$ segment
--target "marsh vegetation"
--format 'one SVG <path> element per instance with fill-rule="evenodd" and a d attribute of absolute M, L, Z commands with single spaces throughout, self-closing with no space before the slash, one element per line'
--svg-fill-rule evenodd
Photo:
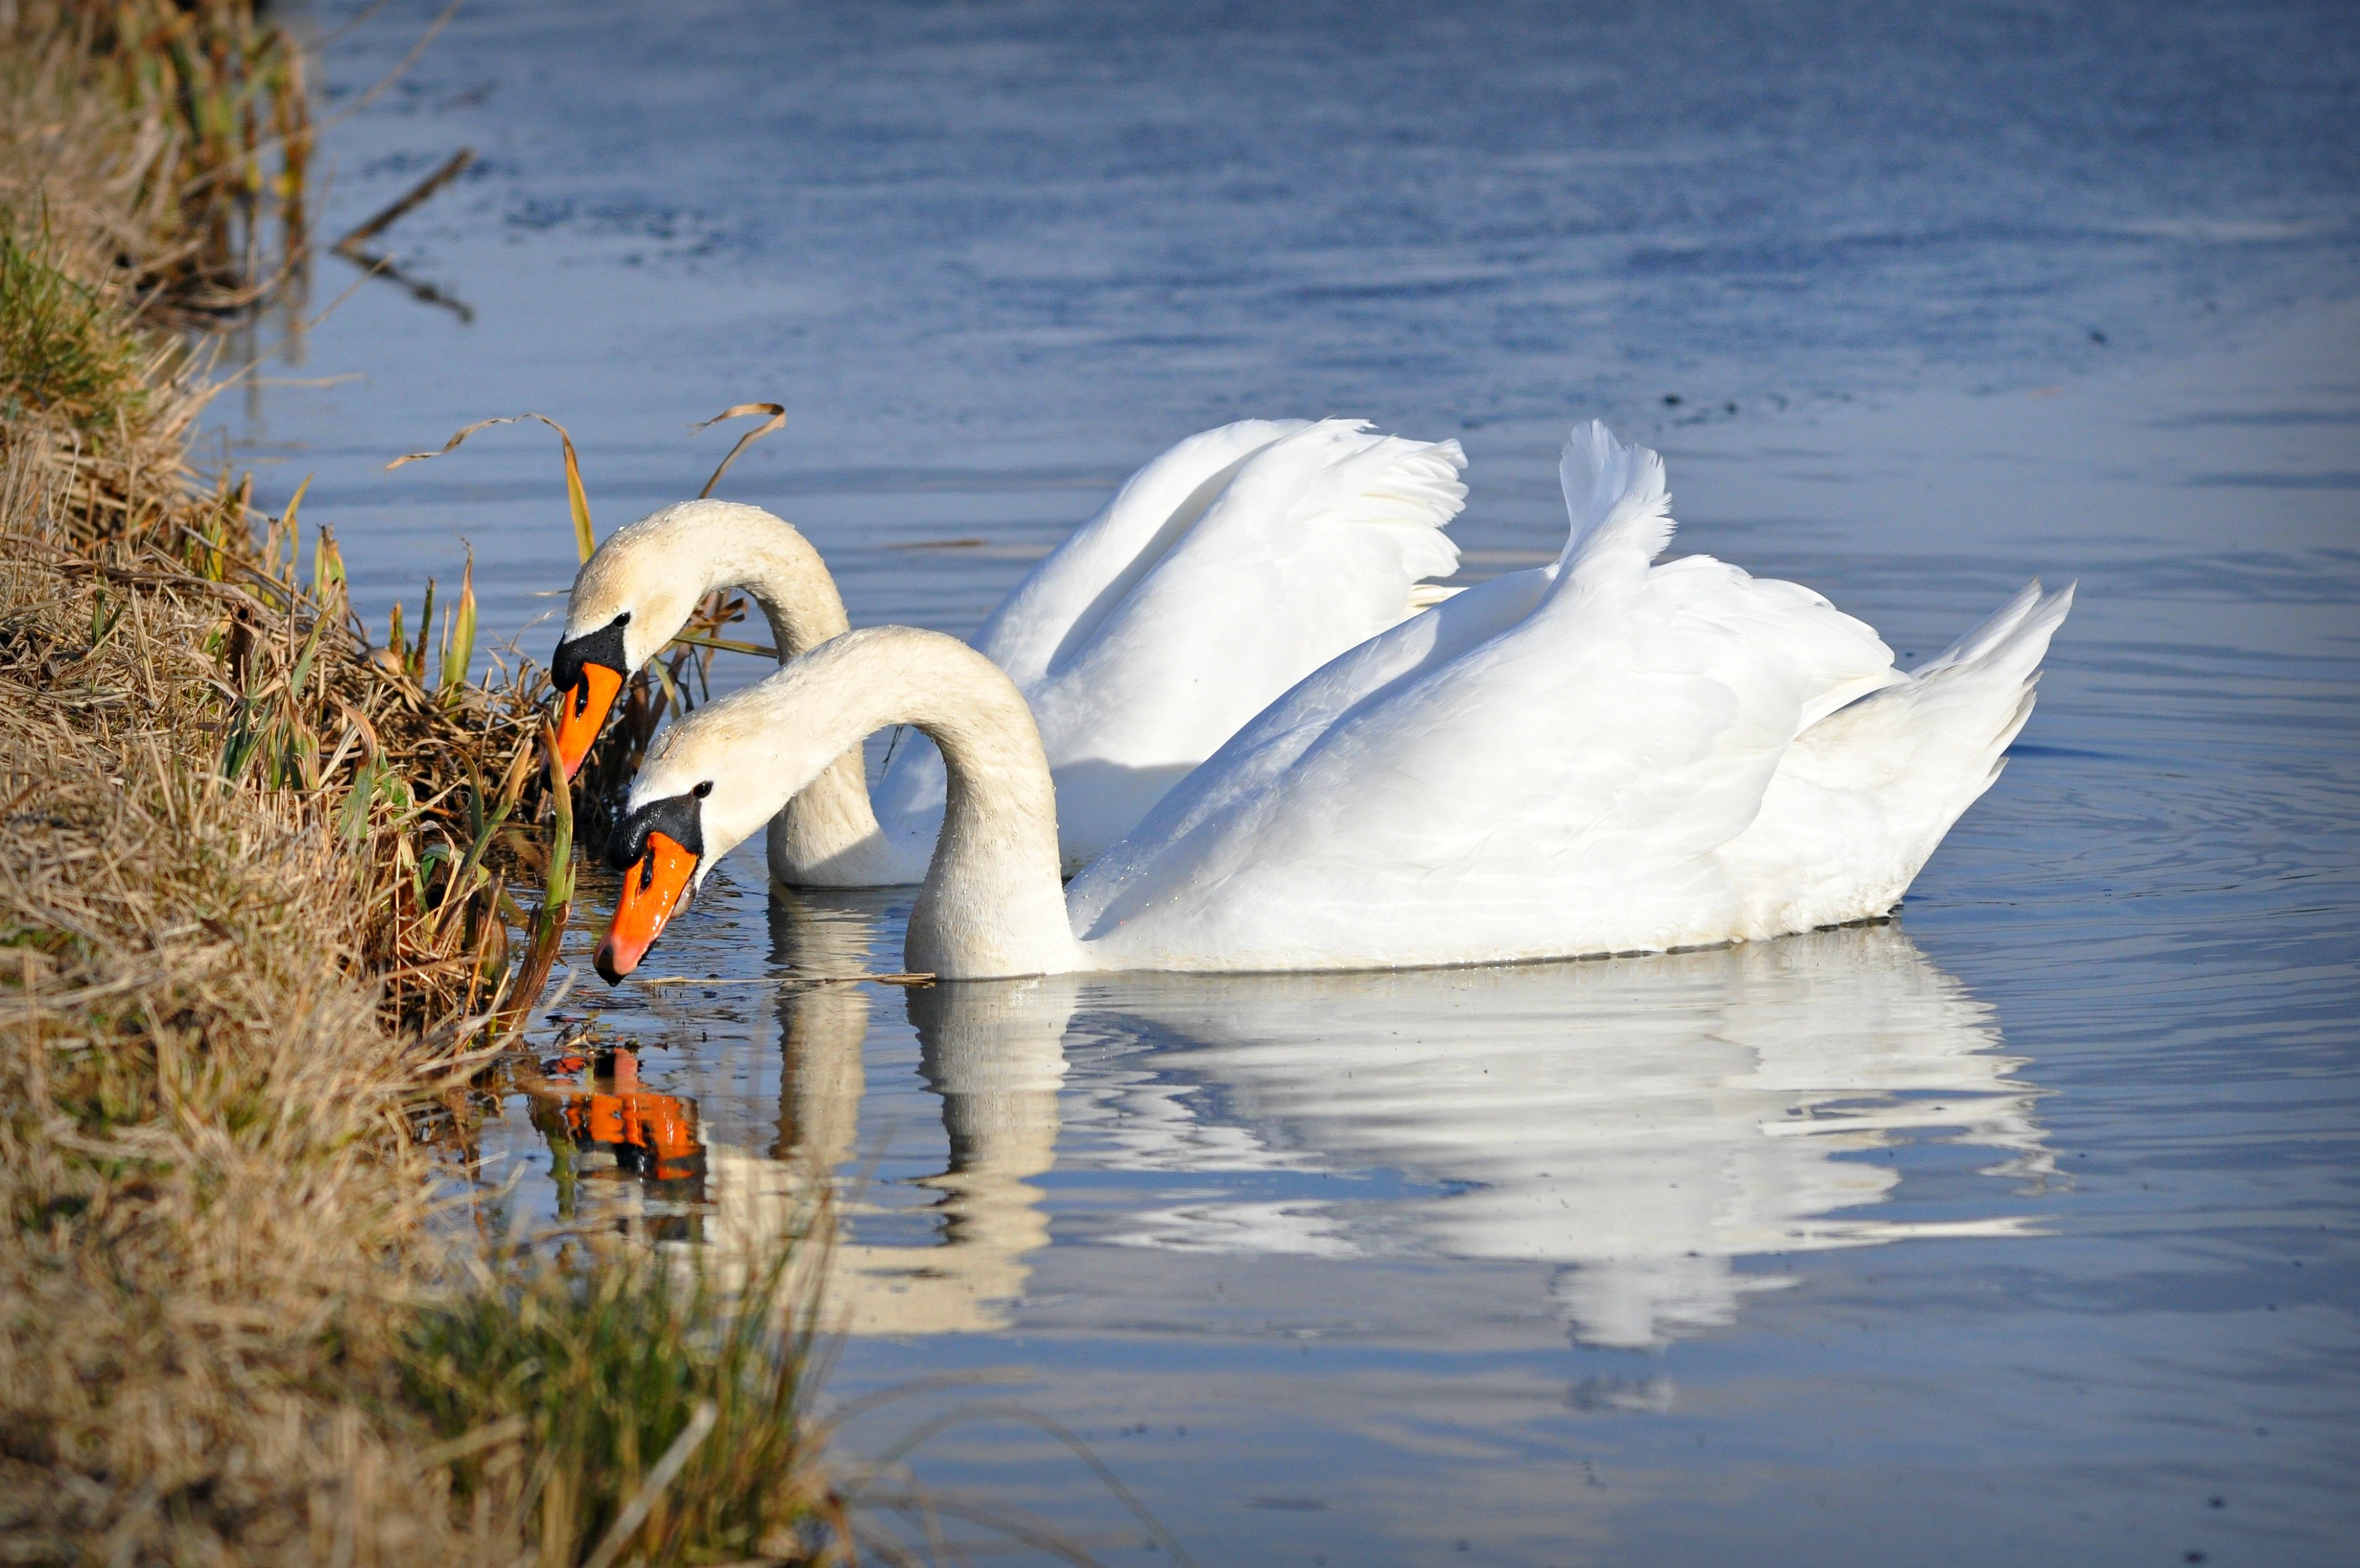
<path fill-rule="evenodd" d="M 477 648 L 470 571 L 377 643 L 353 612 L 333 534 L 291 502 L 266 515 L 246 475 L 191 471 L 190 430 L 218 380 L 205 328 L 252 310 L 306 266 L 311 129 L 297 43 L 246 0 L 13 6 L 0 24 L 0 1197 L 12 1232 L 0 1266 L 0 1524 L 11 1562 L 614 1563 L 814 1559 L 842 1535 L 806 1411 L 814 1236 L 799 1227 L 726 1286 L 633 1236 L 517 1238 L 444 1190 L 434 1145 L 469 1116 L 468 1083 L 506 1051 L 548 975 L 572 881 L 571 798 L 550 785 L 539 674 Z"/>

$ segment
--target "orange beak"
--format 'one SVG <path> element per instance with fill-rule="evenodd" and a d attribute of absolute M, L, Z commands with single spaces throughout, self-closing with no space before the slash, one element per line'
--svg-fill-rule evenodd
<path fill-rule="evenodd" d="M 595 959 L 596 970 L 611 985 L 616 985 L 635 970 L 684 898 L 700 856 L 661 833 L 650 833 L 647 839 L 647 855 L 625 872 L 619 903 Z"/>
<path fill-rule="evenodd" d="M 625 679 L 619 672 L 598 663 L 585 663 L 580 682 L 559 696 L 557 732 L 558 754 L 569 781 L 577 774 L 588 751 L 604 726 Z"/>

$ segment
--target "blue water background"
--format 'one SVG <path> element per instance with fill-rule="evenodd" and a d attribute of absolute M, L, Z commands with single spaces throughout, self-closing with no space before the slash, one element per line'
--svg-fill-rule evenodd
<path fill-rule="evenodd" d="M 478 165 L 387 237 L 398 263 L 463 312 L 322 260 L 308 332 L 276 316 L 249 334 L 259 374 L 216 406 L 213 429 L 275 502 L 311 473 L 304 516 L 335 525 L 373 620 L 474 546 L 487 627 L 544 658 L 573 554 L 547 432 L 496 430 L 433 463 L 381 469 L 477 417 L 540 408 L 574 430 L 602 530 L 695 490 L 728 438 L 685 426 L 740 399 L 780 399 L 793 422 L 738 462 L 722 491 L 794 518 L 836 568 L 855 618 L 966 630 L 1135 463 L 1187 430 L 1240 415 L 1355 414 L 1470 451 L 1466 581 L 1554 553 L 1556 441 L 1593 414 L 1666 451 L 1685 549 L 1813 583 L 1914 657 L 1932 653 L 2033 573 L 2082 586 L 2008 772 L 1920 877 L 1897 930 L 1487 978 L 1051 985 L 980 1012 L 892 986 L 754 984 L 795 964 L 892 968 L 906 896 L 781 897 L 740 855 L 659 949 L 657 967 L 711 985 L 573 991 L 558 1012 L 638 1044 L 644 1081 L 694 1110 L 703 1175 L 667 1183 L 592 1149 L 566 1187 L 522 1099 L 489 1105 L 475 1153 L 538 1214 L 719 1236 L 823 1158 L 855 1177 L 839 1397 L 958 1372 L 978 1380 L 886 1405 L 844 1434 L 855 1456 L 962 1402 L 1020 1407 L 1078 1432 L 1202 1563 L 2346 1563 L 2360 1534 L 2360 22 L 2336 5 L 470 5 L 410 70 L 329 133 L 327 233 L 373 212 L 463 144 Z M 935 1438 L 916 1466 L 929 1486 L 1036 1509 L 1112 1562 L 1156 1562 L 1139 1527 L 1056 1443 L 1000 1413 Z M 434 6 L 318 6 L 327 114 L 355 104 L 426 28 Z"/>

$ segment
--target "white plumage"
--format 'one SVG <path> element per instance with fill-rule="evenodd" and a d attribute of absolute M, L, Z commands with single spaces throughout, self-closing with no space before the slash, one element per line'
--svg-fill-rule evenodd
<path fill-rule="evenodd" d="M 1916 675 L 1900 672 L 1874 632 L 1810 591 L 1699 557 L 1652 566 L 1673 529 L 1660 458 L 1591 425 L 1574 432 L 1561 465 L 1571 532 L 1557 561 L 1461 593 L 1330 660 L 1245 724 L 1055 898 L 1051 797 L 1007 679 L 953 640 L 893 627 L 851 634 L 685 722 L 660 742 L 633 793 L 634 804 L 716 781 L 707 830 L 759 820 L 845 746 L 885 722 L 913 722 L 937 737 L 948 757 L 955 809 L 911 921 L 912 965 L 956 977 L 1092 969 L 1285 970 L 1488 963 L 1744 941 L 1881 915 L 1891 909 L 1959 813 L 1988 787 L 2029 709 L 2036 668 L 2071 597 L 2031 590 Z"/>
<path fill-rule="evenodd" d="M 1361 421 L 1242 420 L 1186 438 L 1132 474 L 1103 509 L 1038 563 L 979 630 L 976 645 L 1033 702 L 1058 789 L 1065 866 L 1078 867 L 1120 836 L 1155 800 L 1262 706 L 1325 661 L 1433 602 L 1426 578 L 1452 572 L 1459 552 L 1443 531 L 1464 503 L 1459 446 L 1375 435 Z M 824 563 L 792 526 L 754 506 L 703 500 L 666 508 L 612 535 L 576 577 L 565 637 L 579 637 L 628 614 L 624 646 L 634 669 L 666 645 L 710 588 L 743 589 L 762 607 L 784 660 L 842 632 L 849 623 Z M 943 768 L 932 744 L 915 736 L 898 748 L 871 800 L 856 753 L 836 762 L 777 818 L 768 842 L 772 873 L 790 885 L 866 886 L 920 882 L 943 818 Z"/>
<path fill-rule="evenodd" d="M 1063 865 L 1076 870 L 1126 833 L 1159 799 L 1274 698 L 1336 656 L 1413 614 L 1415 586 L 1455 569 L 1459 550 L 1443 530 L 1465 503 L 1459 446 L 1372 435 L 1360 420 L 1330 419 L 1309 425 L 1251 421 L 1196 435 L 1142 471 L 1104 511 L 1044 559 L 978 632 L 974 646 L 1013 679 L 1032 710 L 1056 784 Z M 939 751 L 923 740 L 899 748 L 875 794 L 876 807 L 915 882 L 921 878 L 941 822 L 945 781 Z"/>

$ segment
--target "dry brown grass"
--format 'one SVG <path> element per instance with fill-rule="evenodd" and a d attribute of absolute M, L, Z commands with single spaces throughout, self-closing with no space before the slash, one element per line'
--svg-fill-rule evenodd
<path fill-rule="evenodd" d="M 378 995 L 362 969 L 371 924 L 323 803 L 293 791 L 224 786 L 185 746 L 227 707 L 210 683 L 203 600 L 122 591 L 21 555 L 0 567 L 0 762 L 9 800 L 0 855 L 0 999 L 8 1045 L 0 1057 L 0 1177 L 16 1244 L 0 1257 L 1 1514 L 16 1561 L 410 1562 L 508 1558 L 514 1538 L 459 1530 L 446 1504 L 447 1475 L 415 1465 L 414 1443 L 338 1391 L 366 1380 L 391 1305 L 419 1287 L 427 1172 L 404 1124 L 432 1060 L 378 1025 Z"/>
<path fill-rule="evenodd" d="M 201 365 L 154 324 L 233 303 L 260 278 L 231 252 L 255 227 L 268 71 L 300 70 L 244 3 L 9 7 L 0 0 L 0 1560 L 26 1563 L 570 1563 L 625 1547 L 663 1562 L 808 1556 L 827 1535 L 800 1407 L 806 1316 L 761 1293 L 683 1290 L 641 1253 L 563 1258 L 473 1241 L 431 1210 L 432 1163 L 420 1138 L 539 988 L 547 946 L 513 964 L 510 932 L 551 934 L 510 889 L 565 881 L 564 798 L 541 789 L 535 691 L 471 685 L 472 601 L 396 648 L 372 649 L 346 605 L 332 539 L 251 510 L 246 483 L 199 484 L 183 468 Z M 654 1488 L 649 1471 L 705 1409 L 740 1413 L 715 1456 L 741 1454 L 763 1420 L 780 1461 L 751 1485 L 715 1459 Z M 602 1423 L 570 1420 L 579 1389 L 628 1387 L 630 1367 L 654 1367 L 667 1399 L 626 1400 Z M 563 1355 L 519 1361 L 502 1348 L 530 1329 Z M 617 1508 L 645 1493 L 647 1526 L 617 1534 Z"/>
<path fill-rule="evenodd" d="M 306 179 L 313 143 L 300 47 L 250 0 L 0 0 L 0 205 L 26 214 L 49 204 L 61 228 L 97 240 L 152 317 L 182 323 L 248 310 L 307 256 Z"/>

